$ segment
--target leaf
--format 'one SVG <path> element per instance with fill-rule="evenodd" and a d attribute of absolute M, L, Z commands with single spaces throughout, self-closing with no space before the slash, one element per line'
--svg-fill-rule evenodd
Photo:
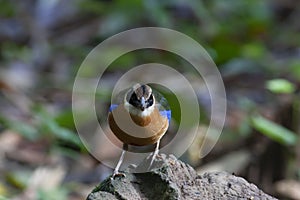
<path fill-rule="evenodd" d="M 55 199 L 65 200 L 67 199 L 67 195 L 68 193 L 66 189 L 61 187 L 59 188 L 52 189 L 50 190 L 45 190 L 41 189 L 37 191 L 38 198 L 36 199 L 45 200 L 57 200 Z"/>
<path fill-rule="evenodd" d="M 290 64 L 289 68 L 291 75 L 295 77 L 299 80 L 300 80 L 300 61 L 298 60 L 292 60 Z"/>
<path fill-rule="evenodd" d="M 35 116 L 37 121 L 39 125 L 39 128 L 41 133 L 46 133 L 50 136 L 54 136 L 54 137 L 67 142 L 74 144 L 82 149 L 84 149 L 84 145 L 82 144 L 80 139 L 78 135 L 74 132 L 69 129 L 63 127 L 59 125 L 53 116 L 52 116 L 48 113 L 41 107 L 37 107 L 35 111 Z"/>
<path fill-rule="evenodd" d="M 8 125 L 11 129 L 19 133 L 26 138 L 32 141 L 36 140 L 41 137 L 40 136 L 38 131 L 34 126 L 27 123 L 22 122 L 20 121 L 16 122 L 10 121 Z"/>
<path fill-rule="evenodd" d="M 40 135 L 37 129 L 34 125 L 27 122 L 27 123 L 21 121 L 15 120 L 6 119 L 5 117 L 0 115 L 0 124 L 4 126 L 9 129 L 13 130 L 27 139 L 32 141 L 36 140 L 40 138 Z"/>
<path fill-rule="evenodd" d="M 257 115 L 251 117 L 251 126 L 258 131 L 275 141 L 281 144 L 286 145 L 296 145 L 298 139 L 297 135 L 293 132 L 284 127 L 273 122 L 261 116 Z"/>
<path fill-rule="evenodd" d="M 267 89 L 274 93 L 283 93 L 290 94 L 294 92 L 295 92 L 296 88 L 294 84 L 285 79 L 275 79 L 267 81 L 266 86 Z"/>
<path fill-rule="evenodd" d="M 5 173 L 5 178 L 7 182 L 17 188 L 22 189 L 26 188 L 28 186 L 29 178 L 31 173 L 30 171 L 20 170 L 19 171 L 15 171 L 9 172 L 6 174 Z"/>
<path fill-rule="evenodd" d="M 2 199 L 2 195 L 6 195 L 8 191 L 5 185 L 0 182 L 0 200 Z M 4 197 L 3 198 L 4 200 Z"/>
<path fill-rule="evenodd" d="M 257 60 L 262 58 L 266 53 L 266 50 L 263 44 L 259 43 L 251 43 L 244 45 L 241 50 L 244 57 L 252 59 L 257 59 Z"/>

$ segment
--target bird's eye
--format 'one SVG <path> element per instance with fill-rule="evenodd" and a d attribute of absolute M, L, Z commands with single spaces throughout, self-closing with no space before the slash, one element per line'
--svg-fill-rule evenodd
<path fill-rule="evenodd" d="M 137 97 L 136 93 L 133 93 L 130 98 L 129 101 L 130 104 L 136 107 L 138 107 L 140 103 Z"/>
<path fill-rule="evenodd" d="M 146 106 L 147 108 L 151 106 L 152 106 L 154 101 L 153 102 L 153 97 L 152 93 L 147 101 L 146 99 Z"/>

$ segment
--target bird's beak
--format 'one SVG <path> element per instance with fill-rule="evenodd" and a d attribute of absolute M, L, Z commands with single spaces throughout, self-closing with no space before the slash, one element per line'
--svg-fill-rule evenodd
<path fill-rule="evenodd" d="M 146 107 L 145 99 L 143 96 L 141 99 L 141 110 L 144 111 Z"/>

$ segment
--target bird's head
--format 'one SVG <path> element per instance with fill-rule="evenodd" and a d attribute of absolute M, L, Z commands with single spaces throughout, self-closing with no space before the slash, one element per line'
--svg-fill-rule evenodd
<path fill-rule="evenodd" d="M 155 98 L 153 94 L 152 95 L 152 90 L 150 86 L 147 85 L 135 84 L 131 90 L 129 90 L 125 97 L 125 108 L 132 114 L 137 115 L 143 117 L 143 116 L 147 116 L 151 114 L 154 108 L 155 102 Z"/>

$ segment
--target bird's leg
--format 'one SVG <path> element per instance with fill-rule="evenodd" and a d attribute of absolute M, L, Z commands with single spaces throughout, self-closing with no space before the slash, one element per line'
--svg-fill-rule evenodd
<path fill-rule="evenodd" d="M 121 155 L 117 164 L 115 168 L 113 173 L 112 178 L 115 178 L 117 176 L 125 176 L 125 174 L 119 172 L 120 167 L 123 161 L 125 153 L 128 149 L 128 145 L 127 144 L 123 144 L 123 149 Z"/>
<path fill-rule="evenodd" d="M 159 152 L 160 139 L 159 139 L 156 144 L 155 150 L 154 150 L 152 158 L 150 163 L 149 168 L 150 169 L 155 159 Z"/>

